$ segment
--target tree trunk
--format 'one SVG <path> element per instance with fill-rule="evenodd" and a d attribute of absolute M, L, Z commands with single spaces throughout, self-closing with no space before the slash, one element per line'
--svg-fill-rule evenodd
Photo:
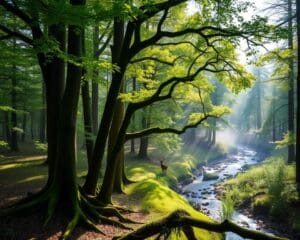
<path fill-rule="evenodd" d="M 135 154 L 135 139 L 131 139 L 130 144 L 130 152 L 131 154 Z M 135 76 L 134 78 L 133 76 L 132 83 L 132 91 L 135 92 L 137 87 L 136 80 Z M 133 127 L 134 129 L 135 125 L 135 114 L 133 114 L 131 124 Z"/>
<path fill-rule="evenodd" d="M 288 77 L 289 81 L 288 102 L 288 130 L 290 134 L 294 134 L 294 61 L 293 57 L 290 57 L 289 62 L 289 70 Z M 288 20 L 289 18 L 288 27 L 289 31 L 288 48 L 292 50 L 293 52 L 293 25 L 292 20 L 293 22 L 292 15 L 292 0 L 288 0 Z M 288 147 L 288 163 L 291 163 L 295 161 L 295 148 L 294 144 L 290 144 Z"/>
<path fill-rule="evenodd" d="M 87 176 L 83 189 L 88 193 L 94 195 L 95 193 L 99 175 L 103 157 L 104 156 L 105 146 L 112 120 L 118 96 L 122 82 L 125 70 L 128 63 L 128 50 L 132 35 L 133 29 L 132 25 L 128 24 L 125 38 L 124 43 L 119 42 L 120 37 L 118 36 L 123 36 L 124 26 L 124 22 L 115 19 L 114 24 L 114 43 L 112 47 L 112 62 L 119 66 L 119 71 L 114 71 L 112 76 L 112 80 L 104 108 L 103 115 L 98 132 L 93 155 L 91 167 L 89 167 Z"/>
<path fill-rule="evenodd" d="M 149 159 L 148 154 L 148 148 L 149 140 L 148 136 L 146 136 L 141 138 L 140 139 L 140 144 L 139 149 L 138 158 L 143 159 Z M 148 120 L 145 112 L 144 110 L 142 117 L 142 129 L 145 129 L 149 127 Z"/>
<path fill-rule="evenodd" d="M 4 118 L 5 132 L 6 140 L 9 144 L 11 140 L 10 127 L 9 114 L 6 110 L 4 113 Z"/>
<path fill-rule="evenodd" d="M 99 109 L 98 111 L 99 105 L 98 107 L 99 99 L 99 88 L 97 80 L 98 82 L 99 71 L 94 67 L 93 71 L 92 88 L 92 115 L 93 127 L 93 131 L 94 135 L 96 135 L 98 130 L 98 125 L 99 119 L 98 121 Z M 99 27 L 95 25 L 93 34 L 94 34 L 93 38 L 94 50 L 93 48 L 94 54 L 94 60 L 96 60 L 96 62 L 99 58 L 98 52 L 99 46 Z"/>
<path fill-rule="evenodd" d="M 42 109 L 40 111 L 40 117 L 39 122 L 40 120 L 39 129 L 39 141 L 43 143 L 45 142 L 46 134 L 46 117 L 45 100 L 45 85 L 46 84 L 42 83 L 42 104 L 43 102 Z"/>
<path fill-rule="evenodd" d="M 11 151 L 19 151 L 18 140 L 17 125 L 17 111 L 16 113 L 17 107 L 17 90 L 16 92 L 17 84 L 17 78 L 16 74 L 17 68 L 15 63 L 13 63 L 12 70 L 12 84 L 11 99 L 12 107 L 14 110 L 11 114 L 11 138 L 10 147 Z M 16 40 L 14 38 L 14 49 L 16 45 Z"/>
<path fill-rule="evenodd" d="M 123 121 L 124 115 L 124 104 L 119 98 L 116 103 L 115 111 L 114 114 L 109 134 L 107 153 L 108 151 L 107 158 L 107 163 L 110 159 L 112 150 L 115 146 L 119 131 Z M 115 177 L 113 187 L 113 191 L 121 193 L 122 191 L 123 193 L 123 180 L 122 176 L 123 172 L 124 150 L 123 146 L 117 156 L 117 163 Z M 121 45 L 124 40 L 124 27 L 124 23 L 121 23 L 119 27 L 118 25 L 118 30 L 120 31 L 118 35 L 114 35 L 115 40 L 114 41 L 119 44 Z M 123 78 L 122 83 L 120 89 L 120 93 L 124 93 L 124 80 Z M 114 54 L 112 51 L 112 55 Z"/>
<path fill-rule="evenodd" d="M 110 159 L 112 150 L 115 146 L 118 135 L 124 116 L 124 103 L 119 100 L 117 102 L 113 120 L 112 123 L 109 134 L 108 143 L 108 147 L 107 152 L 108 150 L 107 159 L 107 163 Z M 113 190 L 117 192 L 122 192 L 123 187 L 122 176 L 123 171 L 122 171 L 124 156 L 124 147 L 122 147 L 120 152 L 118 153 L 117 160 L 118 164 L 116 168 L 116 172 L 114 184 L 114 188 Z M 123 87 L 122 85 L 121 90 Z M 123 92 L 123 90 L 120 91 Z"/>
<path fill-rule="evenodd" d="M 91 103 L 89 88 L 89 82 L 85 79 L 86 69 L 83 69 L 82 74 L 82 78 L 84 79 L 83 83 L 81 87 L 82 99 L 83 114 L 84 118 L 85 139 L 86 143 L 86 147 L 88 163 L 90 165 L 92 160 L 92 156 L 94 147 L 93 132 L 92 120 Z M 85 43 L 84 36 L 82 36 L 82 54 L 85 55 Z"/>
<path fill-rule="evenodd" d="M 66 86 L 60 106 L 58 139 L 57 158 L 55 166 L 54 180 L 55 184 L 60 184 L 61 194 L 60 199 L 71 207 L 71 212 L 76 210 L 78 207 L 78 190 L 76 172 L 76 124 L 78 103 L 80 92 L 80 85 L 82 74 L 82 68 L 71 63 L 68 63 L 67 70 Z M 68 54 L 78 57 L 81 57 L 82 49 L 82 29 L 76 26 L 70 25 L 68 33 Z M 82 0 L 71 0 L 71 4 L 77 5 L 83 2 Z"/>
<path fill-rule="evenodd" d="M 58 130 L 59 120 L 59 111 L 61 102 L 65 88 L 65 63 L 63 59 L 55 55 L 51 57 L 51 62 L 47 63 L 47 65 L 41 67 L 44 67 L 44 71 L 43 75 L 45 79 L 46 96 L 47 112 L 46 117 L 47 115 L 47 125 L 46 130 L 48 147 L 48 151 L 47 162 L 49 166 L 48 171 L 49 178 L 50 180 L 54 170 L 54 160 L 56 159 L 59 128 Z M 61 51 L 65 52 L 66 46 L 66 27 L 62 24 L 58 25 L 50 25 L 48 32 L 49 36 L 55 39 L 58 43 Z"/>
<path fill-rule="evenodd" d="M 300 66 L 299 62 L 300 56 L 300 10 L 300 2 L 296 0 L 296 9 L 297 29 L 297 39 L 298 47 L 297 54 L 298 58 L 297 63 L 297 90 L 297 106 L 296 125 L 296 180 L 298 192 L 299 200 L 300 198 Z"/>
<path fill-rule="evenodd" d="M 26 133 L 27 119 L 27 114 L 25 113 L 23 114 L 22 125 L 22 129 L 23 131 L 21 137 L 21 141 L 24 142 L 25 142 L 26 137 Z"/>
<path fill-rule="evenodd" d="M 30 115 L 30 128 L 31 140 L 34 140 L 35 138 L 35 136 L 34 131 L 35 133 L 34 128 L 34 120 L 35 122 L 34 116 L 34 112 L 31 112 Z"/>
<path fill-rule="evenodd" d="M 84 80 L 84 81 L 81 88 L 82 98 L 83 111 L 84 119 L 85 139 L 86 143 L 86 147 L 88 163 L 89 165 L 91 162 L 93 152 L 94 144 L 93 137 L 92 120 L 91 105 L 89 89 L 89 85 L 88 81 Z"/>

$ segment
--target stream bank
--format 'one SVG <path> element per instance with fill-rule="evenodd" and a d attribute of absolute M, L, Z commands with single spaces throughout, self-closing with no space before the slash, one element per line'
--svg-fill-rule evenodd
<path fill-rule="evenodd" d="M 222 203 L 218 198 L 218 191 L 222 191 L 222 189 L 218 189 L 218 184 L 227 179 L 233 177 L 237 174 L 244 171 L 252 165 L 258 164 L 261 160 L 256 152 L 244 146 L 239 146 L 236 152 L 230 154 L 225 158 L 202 168 L 205 173 L 212 176 L 217 175 L 217 179 L 212 178 L 211 180 L 203 181 L 203 174 L 197 177 L 190 183 L 181 187 L 181 193 L 195 208 L 211 217 L 211 218 L 219 222 L 222 218 Z M 232 218 L 234 222 L 244 227 L 266 232 L 272 232 L 262 220 L 258 220 L 251 216 L 250 212 L 244 211 L 234 211 Z M 233 233 L 226 233 L 226 240 L 239 240 L 244 239 Z M 202 173 L 201 169 L 196 173 Z"/>

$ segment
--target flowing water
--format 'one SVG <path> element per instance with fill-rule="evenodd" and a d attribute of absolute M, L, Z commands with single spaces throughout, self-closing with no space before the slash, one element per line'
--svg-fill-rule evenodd
<path fill-rule="evenodd" d="M 217 199 L 216 188 L 217 184 L 223 181 L 227 178 L 235 175 L 250 165 L 257 164 L 260 159 L 258 159 L 256 152 L 248 148 L 242 146 L 238 148 L 236 153 L 229 156 L 225 159 L 215 164 L 210 167 L 204 167 L 204 171 L 208 173 L 212 173 L 216 174 L 220 177 L 216 180 L 203 181 L 203 175 L 200 176 L 190 184 L 183 187 L 183 192 L 185 197 L 191 202 L 199 207 L 201 211 L 205 213 L 217 221 L 220 221 L 220 218 L 222 210 L 222 205 L 221 201 Z M 261 229 L 260 223 L 237 211 L 233 213 L 232 221 L 244 227 L 252 229 Z M 239 240 L 244 238 L 230 232 L 226 234 L 226 240 Z"/>

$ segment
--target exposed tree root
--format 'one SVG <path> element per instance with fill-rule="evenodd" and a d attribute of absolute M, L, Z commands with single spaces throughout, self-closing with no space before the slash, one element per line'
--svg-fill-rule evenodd
<path fill-rule="evenodd" d="M 142 240 L 155 235 L 162 235 L 162 228 L 166 234 L 170 234 L 170 231 L 177 228 L 181 228 L 188 239 L 194 240 L 196 238 L 193 232 L 192 227 L 200 228 L 215 232 L 223 233 L 229 231 L 233 232 L 245 238 L 255 239 L 260 240 L 287 240 L 287 239 L 269 235 L 256 231 L 243 228 L 231 222 L 226 220 L 221 223 L 215 223 L 204 221 L 194 218 L 190 217 L 188 213 L 182 210 L 177 210 L 166 217 L 151 223 L 143 225 L 142 227 L 123 236 L 115 237 L 114 236 L 113 240 Z"/>
<path fill-rule="evenodd" d="M 68 215 L 73 216 L 66 228 L 61 237 L 62 240 L 68 239 L 73 230 L 78 224 L 82 224 L 93 230 L 101 233 L 105 235 L 96 225 L 98 223 L 107 224 L 128 230 L 132 230 L 132 228 L 125 225 L 124 223 L 130 223 L 139 224 L 125 217 L 120 213 L 119 208 L 111 205 L 104 205 L 95 199 L 89 198 L 80 192 L 79 190 L 72 207 L 68 208 Z M 63 201 L 60 194 L 60 189 L 51 185 L 37 193 L 31 195 L 17 203 L 5 209 L 1 209 L 0 216 L 15 215 L 37 211 L 41 209 L 46 209 L 45 224 L 49 223 L 59 208 L 59 206 Z M 109 217 L 117 218 L 118 220 L 113 219 Z M 126 210 L 122 208 L 122 210 Z"/>

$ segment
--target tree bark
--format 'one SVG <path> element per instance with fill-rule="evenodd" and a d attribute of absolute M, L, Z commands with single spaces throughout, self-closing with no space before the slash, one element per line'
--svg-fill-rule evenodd
<path fill-rule="evenodd" d="M 45 80 L 46 95 L 47 115 L 46 113 L 47 119 L 47 128 L 46 126 L 47 131 L 48 153 L 47 157 L 49 181 L 53 175 L 54 167 L 54 162 L 56 158 L 57 150 L 59 127 L 59 111 L 61 102 L 65 88 L 65 61 L 61 58 L 55 55 L 54 56 L 50 56 L 52 60 L 48 63 L 40 63 L 43 72 L 43 76 Z M 49 26 L 48 32 L 49 36 L 53 38 L 58 42 L 60 50 L 65 53 L 66 47 L 66 30 L 65 25 L 59 24 Z"/>
<path fill-rule="evenodd" d="M 130 146 L 130 152 L 131 154 L 135 154 L 135 139 L 131 139 Z M 132 79 L 132 91 L 135 92 L 137 88 L 137 84 L 136 79 L 134 76 Z M 135 115 L 134 113 L 132 117 L 132 121 L 131 123 L 134 129 L 135 125 Z"/>
<path fill-rule="evenodd" d="M 296 123 L 296 180 L 299 198 L 300 200 L 300 66 L 299 62 L 300 54 L 300 8 L 300 2 L 296 0 L 296 9 L 297 29 L 297 41 L 298 45 L 297 52 L 297 75 L 297 104 Z"/>
<path fill-rule="evenodd" d="M 124 116 L 124 103 L 119 99 L 118 98 L 114 115 L 109 134 L 108 143 L 108 147 L 107 152 L 108 150 L 107 160 L 107 164 L 109 164 L 108 161 L 110 160 L 111 154 L 115 145 L 118 135 Z M 123 192 L 123 182 L 122 175 L 123 171 L 122 171 L 124 156 L 124 147 L 122 147 L 117 157 L 118 158 L 117 162 L 118 164 L 116 168 L 116 172 L 113 190 L 117 192 Z M 124 87 L 123 84 L 122 84 L 120 92 L 125 92 L 123 91 Z"/>
<path fill-rule="evenodd" d="M 95 195 L 96 188 L 101 167 L 102 161 L 104 154 L 106 142 L 111 124 L 116 105 L 117 99 L 119 93 L 126 67 L 129 61 L 128 56 L 129 55 L 128 51 L 131 38 L 133 31 L 133 26 L 130 24 L 127 25 L 127 29 L 124 42 L 122 43 L 118 42 L 118 34 L 122 36 L 124 34 L 120 31 L 124 31 L 124 22 L 115 19 L 114 24 L 114 43 L 112 47 L 112 60 L 113 64 L 119 66 L 119 71 L 116 71 L 113 73 L 112 80 L 104 108 L 103 115 L 100 125 L 95 144 L 91 167 L 89 167 L 87 177 L 83 188 L 88 194 Z"/>
<path fill-rule="evenodd" d="M 10 127 L 9 113 L 6 110 L 4 113 L 4 118 L 5 132 L 6 140 L 9 144 L 11 140 Z"/>
<path fill-rule="evenodd" d="M 144 159 L 148 159 L 148 146 L 149 140 L 148 136 L 145 136 L 140 138 L 140 144 L 139 149 L 138 158 Z M 142 117 L 142 129 L 146 129 L 150 127 L 148 123 L 148 120 L 145 112 L 144 110 Z"/>
<path fill-rule="evenodd" d="M 93 131 L 94 135 L 96 135 L 98 130 L 98 124 L 99 120 L 98 119 L 99 112 L 98 108 L 99 98 L 99 88 L 97 80 L 98 80 L 99 71 L 94 67 L 93 71 L 92 88 L 92 115 L 93 127 Z M 99 26 L 95 26 L 93 34 L 94 60 L 98 61 L 99 57 L 98 51 L 99 47 Z"/>
<path fill-rule="evenodd" d="M 16 92 L 17 86 L 17 67 L 15 63 L 13 63 L 12 68 L 12 76 L 11 80 L 12 82 L 11 101 L 12 107 L 14 110 L 11 114 L 11 136 L 10 147 L 11 151 L 19 151 L 18 140 L 18 133 L 16 129 L 18 127 L 17 124 L 17 90 Z M 14 37 L 13 42 L 13 48 L 16 49 L 16 40 Z"/>
<path fill-rule="evenodd" d="M 90 165 L 92 160 L 92 156 L 94 148 L 93 131 L 92 115 L 91 106 L 91 102 L 89 88 L 89 82 L 85 79 L 85 75 L 87 72 L 85 68 L 82 71 L 82 75 L 83 83 L 81 87 L 82 99 L 82 103 L 84 120 L 84 124 L 86 148 L 88 163 L 88 165 Z M 84 34 L 82 37 L 82 54 L 85 55 L 85 45 Z"/>
<path fill-rule="evenodd" d="M 21 141 L 24 142 L 25 142 L 26 138 L 26 133 L 27 119 L 27 114 L 25 113 L 23 113 L 22 125 L 22 129 L 23 131 L 21 137 Z"/>
<path fill-rule="evenodd" d="M 40 111 L 40 117 L 39 122 L 40 120 L 39 129 L 39 138 L 40 142 L 44 143 L 46 138 L 46 117 L 45 100 L 45 85 L 46 84 L 42 83 L 42 103 L 43 103 L 42 107 Z"/>

